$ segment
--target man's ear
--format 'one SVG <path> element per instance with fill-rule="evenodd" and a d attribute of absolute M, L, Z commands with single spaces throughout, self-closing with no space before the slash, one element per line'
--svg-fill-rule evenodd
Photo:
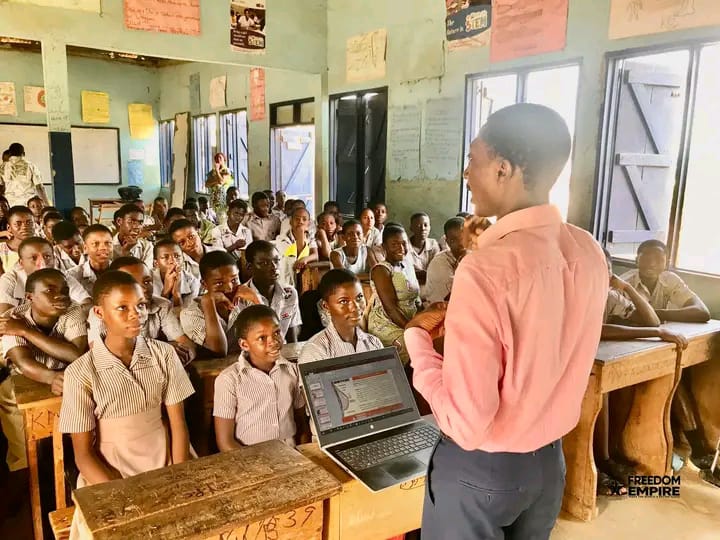
<path fill-rule="evenodd" d="M 323 299 L 322 301 L 321 299 L 321 306 L 323 310 L 328 311 L 329 311 L 329 306 L 327 301 Z"/>
<path fill-rule="evenodd" d="M 498 177 L 499 181 L 507 181 L 513 176 L 514 172 L 514 168 L 512 164 L 506 159 L 502 159 L 499 166 L 498 171 Z"/>
<path fill-rule="evenodd" d="M 99 320 L 104 321 L 104 315 L 103 308 L 99 306 L 93 306 L 92 310 L 96 316 Z"/>
<path fill-rule="evenodd" d="M 244 338 L 240 337 L 238 341 L 239 347 L 240 345 L 241 350 L 245 351 L 249 351 L 249 345 L 248 341 Z"/>

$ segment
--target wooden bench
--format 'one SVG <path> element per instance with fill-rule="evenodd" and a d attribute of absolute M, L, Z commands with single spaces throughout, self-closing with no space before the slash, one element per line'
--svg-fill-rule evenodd
<path fill-rule="evenodd" d="M 70 529 L 75 508 L 74 505 L 66 508 L 60 509 L 49 513 L 49 520 L 54 537 L 57 540 L 69 540 Z"/>
<path fill-rule="evenodd" d="M 318 289 L 321 277 L 331 269 L 331 263 L 327 261 L 319 261 L 315 262 L 309 263 L 303 271 L 301 275 L 301 283 L 302 281 L 301 293 Z"/>

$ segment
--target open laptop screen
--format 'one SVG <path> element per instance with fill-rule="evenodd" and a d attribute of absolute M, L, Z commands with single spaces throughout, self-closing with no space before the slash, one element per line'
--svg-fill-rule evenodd
<path fill-rule="evenodd" d="M 319 436 L 327 435 L 365 425 L 369 427 L 368 432 L 372 432 L 375 424 L 384 425 L 386 420 L 410 414 L 418 415 L 411 389 L 402 366 L 393 347 L 382 350 L 302 365 L 303 383 Z"/>

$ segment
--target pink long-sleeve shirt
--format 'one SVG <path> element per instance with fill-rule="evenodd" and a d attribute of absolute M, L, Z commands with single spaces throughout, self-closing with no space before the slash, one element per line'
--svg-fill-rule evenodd
<path fill-rule="evenodd" d="M 527 208 L 504 216 L 480 236 L 477 249 L 464 258 L 456 272 L 445 322 L 444 356 L 436 353 L 430 335 L 420 328 L 409 328 L 404 335 L 414 370 L 414 385 L 429 403 L 442 431 L 464 449 L 494 452 L 530 452 L 558 439 L 573 429 L 578 422 L 582 400 L 599 342 L 608 285 L 607 265 L 601 248 L 587 232 L 565 223 L 554 206 L 545 205 Z"/>

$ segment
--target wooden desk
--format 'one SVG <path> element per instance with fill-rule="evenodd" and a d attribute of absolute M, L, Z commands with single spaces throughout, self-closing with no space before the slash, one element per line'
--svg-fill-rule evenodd
<path fill-rule="evenodd" d="M 386 539 L 419 529 L 421 525 L 425 488 L 425 478 L 419 478 L 376 493 L 370 491 L 335 464 L 327 455 L 322 452 L 317 444 L 308 444 L 297 447 L 303 455 L 332 474 L 342 485 L 342 491 L 325 501 L 325 527 L 323 531 L 323 540 L 345 540 Z"/>
<path fill-rule="evenodd" d="M 56 507 L 48 510 L 66 508 L 64 472 L 64 458 L 62 440 L 62 435 L 57 428 L 62 397 L 52 394 L 49 386 L 31 380 L 21 375 L 14 375 L 12 379 L 17 404 L 23 415 L 26 447 L 29 472 L 29 484 L 33 523 L 34 539 L 39 540 L 43 539 L 42 511 L 40 497 L 40 482 L 38 466 L 38 441 L 52 437 L 53 444 L 54 478 Z"/>
<path fill-rule="evenodd" d="M 326 273 L 332 268 L 331 263 L 327 261 L 320 261 L 309 263 L 302 273 L 301 275 L 302 287 L 302 293 L 318 289 L 321 278 Z"/>
<path fill-rule="evenodd" d="M 261 538 L 268 539 L 288 538 L 321 540 L 322 536 L 324 500 L 340 492 L 340 483 L 325 469 L 316 465 L 295 450 L 278 441 L 270 441 L 265 443 L 190 461 L 124 479 L 79 489 L 73 492 L 76 508 L 75 514 L 81 538 L 100 540 L 121 540 L 147 538 L 187 538 L 220 540 Z"/>
<path fill-rule="evenodd" d="M 90 224 L 97 223 L 101 223 L 103 212 L 116 211 L 126 202 L 119 198 L 114 198 L 110 199 L 88 199 L 89 203 Z M 97 211 L 97 220 L 94 219 L 94 211 Z M 112 218 L 110 218 L 111 222 Z"/>

